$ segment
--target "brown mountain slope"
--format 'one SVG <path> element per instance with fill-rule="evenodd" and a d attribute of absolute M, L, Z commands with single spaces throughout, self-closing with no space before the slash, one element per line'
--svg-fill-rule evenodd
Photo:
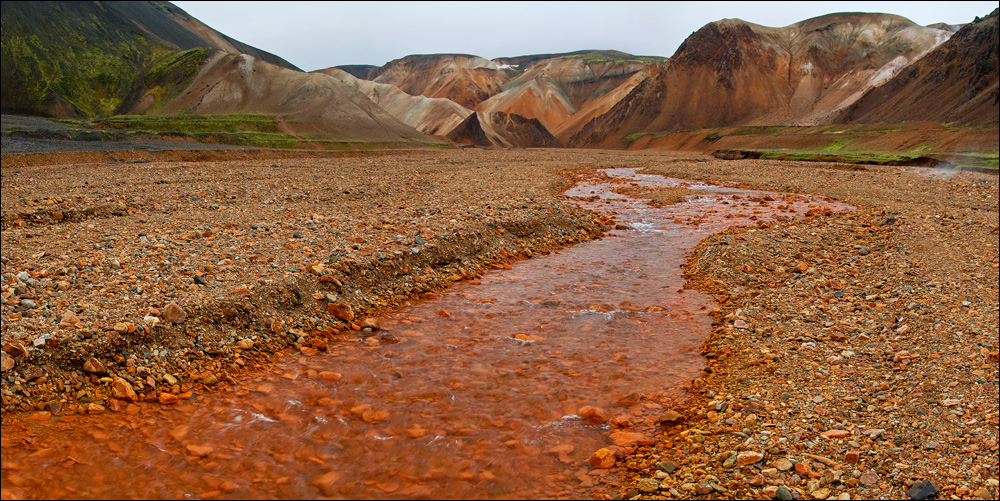
<path fill-rule="evenodd" d="M 844 13 L 818 17 L 782 28 L 769 28 L 737 20 L 724 20 L 708 24 L 687 38 L 672 58 L 654 75 L 644 80 L 603 116 L 596 118 L 570 139 L 571 146 L 623 146 L 622 139 L 632 133 L 706 128 L 736 124 L 817 123 L 852 103 L 868 89 L 887 80 L 903 67 L 949 37 L 950 31 L 921 27 L 902 17 L 884 14 Z"/>
<path fill-rule="evenodd" d="M 646 62 L 655 61 L 655 58 L 641 58 L 627 54 L 605 51 L 601 53 L 587 53 L 572 56 L 560 55 L 531 62 L 522 74 L 504 84 L 505 91 L 492 97 L 479 105 L 476 110 L 488 113 L 497 111 L 538 119 L 548 130 L 553 131 L 583 107 L 596 99 L 609 94 L 632 76 L 647 66 Z"/>
<path fill-rule="evenodd" d="M 650 65 L 634 74 L 616 88 L 588 102 L 570 117 L 551 130 L 552 134 L 565 145 L 573 135 L 577 133 L 588 123 L 595 118 L 607 112 L 633 90 L 641 82 L 657 72 L 658 66 Z"/>
<path fill-rule="evenodd" d="M 390 84 L 411 95 L 421 95 L 432 98 L 444 98 L 449 99 L 466 108 L 473 109 L 480 103 L 503 90 L 503 84 L 507 79 L 507 73 L 499 70 L 496 64 L 482 57 L 456 54 L 437 54 L 433 55 L 413 55 L 389 62 L 379 69 L 375 82 Z"/>
<path fill-rule="evenodd" d="M 468 115 L 470 116 L 446 136 L 455 143 L 481 146 L 518 147 L 560 147 L 561 143 L 542 125 L 538 119 L 529 119 L 519 115 L 502 112 L 496 112 L 486 113 L 479 112 Z"/>
<path fill-rule="evenodd" d="M 409 141 L 428 142 L 432 139 L 400 121 L 378 106 L 353 87 L 331 76 L 319 73 L 305 73 L 276 66 L 245 55 L 236 55 L 214 51 L 199 69 L 192 82 L 177 98 L 158 111 L 165 114 L 191 113 L 199 114 L 263 113 L 283 117 L 291 128 L 290 133 L 299 136 L 307 136 L 346 141 Z"/>
<path fill-rule="evenodd" d="M 328 75 L 349 85 L 364 94 L 374 103 L 404 123 L 426 134 L 443 136 L 460 124 L 473 112 L 448 99 L 409 95 L 392 85 L 360 79 L 335 67 L 315 72 Z"/>
<path fill-rule="evenodd" d="M 871 90 L 844 112 L 836 121 L 845 123 L 896 122 L 914 120 L 926 120 L 945 123 L 952 122 L 975 125 L 996 124 L 1000 118 L 1000 91 L 998 87 L 1000 61 L 998 57 L 998 14 L 1000 10 L 994 10 L 990 15 L 964 27 L 949 40 L 917 62 L 905 69 L 896 77 L 880 87 Z"/>

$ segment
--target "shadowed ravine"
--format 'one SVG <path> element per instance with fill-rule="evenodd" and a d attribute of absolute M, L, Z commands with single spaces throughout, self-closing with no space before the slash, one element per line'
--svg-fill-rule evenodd
<path fill-rule="evenodd" d="M 72 417 L 28 424 L 29 447 L 4 447 L 2 484 L 40 498 L 309 498 L 322 496 L 356 498 L 587 498 L 607 470 L 594 470 L 586 461 L 593 452 L 612 443 L 652 439 L 652 434 L 631 436 L 620 432 L 642 433 L 644 426 L 621 427 L 627 423 L 646 424 L 684 399 L 683 389 L 705 365 L 698 351 L 711 329 L 711 298 L 684 287 L 681 266 L 689 252 L 706 236 L 732 226 L 849 207 L 823 199 L 713 187 L 636 173 L 636 169 L 612 169 L 604 172 L 646 187 L 683 185 L 705 194 L 663 209 L 612 192 L 615 184 L 580 183 L 566 194 L 581 205 L 615 217 L 622 227 L 605 238 L 518 263 L 454 287 L 438 298 L 396 310 L 382 320 L 382 330 L 370 339 L 354 339 L 317 356 L 294 355 L 230 390 L 198 395 L 172 407 L 142 406 L 134 413 Z M 586 405 L 601 411 L 579 412 Z"/>

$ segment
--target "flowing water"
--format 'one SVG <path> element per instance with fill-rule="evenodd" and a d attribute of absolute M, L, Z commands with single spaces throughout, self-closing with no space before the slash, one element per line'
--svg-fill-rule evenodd
<path fill-rule="evenodd" d="M 146 405 L 133 412 L 31 422 L 25 432 L 32 444 L 15 446 L 5 437 L 2 471 L 4 495 L 43 498 L 586 498 L 607 470 L 593 470 L 586 461 L 593 452 L 621 437 L 622 424 L 647 422 L 684 399 L 683 388 L 705 367 L 698 351 L 711 329 L 711 298 L 684 287 L 681 265 L 694 246 L 708 235 L 734 225 L 805 214 L 808 210 L 843 210 L 844 206 L 820 198 L 781 195 L 704 185 L 637 173 L 637 169 L 608 169 L 604 173 L 638 187 L 684 186 L 703 194 L 662 209 L 611 191 L 622 183 L 582 182 L 566 193 L 580 205 L 615 217 L 620 226 L 606 237 L 540 256 L 455 286 L 440 297 L 397 310 L 383 318 L 379 336 L 340 343 L 324 355 L 290 355 L 267 371 L 227 390 L 199 395 L 173 406 Z M 597 407 L 611 420 L 587 420 L 585 406 Z"/>

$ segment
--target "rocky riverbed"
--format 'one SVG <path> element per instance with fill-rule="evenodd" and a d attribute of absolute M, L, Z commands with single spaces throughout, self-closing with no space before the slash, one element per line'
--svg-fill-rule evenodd
<path fill-rule="evenodd" d="M 705 239 L 688 262 L 687 276 L 694 287 L 715 295 L 720 307 L 713 312 L 714 330 L 703 351 L 710 369 L 692 383 L 690 408 L 666 414 L 643 427 L 656 446 L 617 448 L 618 497 L 800 499 L 997 498 L 998 470 L 998 221 L 996 176 L 954 175 L 939 171 L 758 161 L 714 162 L 693 158 L 669 161 L 648 171 L 682 178 L 732 181 L 752 188 L 821 194 L 857 205 L 858 211 L 820 218 L 733 230 Z"/>
<path fill-rule="evenodd" d="M 509 262 L 601 235 L 611 222 L 565 203 L 559 195 L 577 176 L 599 167 L 640 166 L 671 177 L 734 182 L 750 188 L 824 195 L 859 206 L 855 212 L 731 230 L 705 240 L 687 262 L 690 286 L 716 296 L 715 325 L 703 350 L 710 368 L 691 384 L 688 405 L 644 422 L 609 421 L 644 438 L 606 448 L 594 464 L 595 497 L 838 498 L 896 498 L 939 490 L 939 496 L 995 498 L 997 490 L 998 185 L 996 176 L 870 167 L 752 160 L 730 161 L 653 151 L 467 150 L 392 153 L 351 158 L 279 158 L 202 162 L 97 163 L 52 166 L 4 163 L 2 205 L 3 448 L 19 446 L 26 419 L 127 410 L 136 405 L 169 405 L 265 369 L 276 351 L 332 351 L 347 338 L 378 336 L 377 314 Z M 669 203 L 686 193 L 650 195 L 658 203 Z"/>

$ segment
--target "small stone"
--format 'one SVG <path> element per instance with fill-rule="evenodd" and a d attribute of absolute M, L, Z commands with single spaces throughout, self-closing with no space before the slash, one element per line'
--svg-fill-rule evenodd
<path fill-rule="evenodd" d="M 827 488 L 820 488 L 810 493 L 814 499 L 825 499 L 829 498 L 831 493 L 832 493 L 831 489 Z"/>
<path fill-rule="evenodd" d="M 193 278 L 193 283 L 197 285 L 206 285 L 207 283 L 203 277 L 199 275 L 195 275 Z"/>
<path fill-rule="evenodd" d="M 9 355 L 5 352 L 0 352 L 0 371 L 5 372 L 13 368 L 15 364 L 14 358 Z"/>
<path fill-rule="evenodd" d="M 750 326 L 744 321 L 740 319 L 738 319 L 734 321 L 733 326 L 738 329 L 742 329 L 744 330 L 749 329 Z"/>
<path fill-rule="evenodd" d="M 118 323 L 117 323 L 113 326 L 113 330 L 121 334 L 127 333 L 129 329 L 128 323 L 120 322 Z"/>
<path fill-rule="evenodd" d="M 877 474 L 873 470 L 869 470 L 862 474 L 859 480 L 863 485 L 869 486 L 873 485 L 877 483 L 879 478 Z"/>
<path fill-rule="evenodd" d="M 821 435 L 826 438 L 831 439 L 842 439 L 851 437 L 851 432 L 847 430 L 838 430 L 834 429 L 823 432 Z"/>
<path fill-rule="evenodd" d="M 645 440 L 645 436 L 640 433 L 624 431 L 618 431 L 610 434 L 610 437 L 614 444 L 620 447 L 630 447 L 637 444 L 639 442 Z"/>
<path fill-rule="evenodd" d="M 104 406 L 94 403 L 88 403 L 85 407 L 87 414 L 94 415 L 103 413 L 106 410 Z"/>
<path fill-rule="evenodd" d="M 784 501 L 790 501 L 794 499 L 792 492 L 786 486 L 782 485 L 778 487 L 775 495 L 776 499 Z"/>
<path fill-rule="evenodd" d="M 995 497 L 993 493 L 989 488 L 984 487 L 974 491 L 973 496 L 977 499 L 992 499 Z"/>
<path fill-rule="evenodd" d="M 758 487 L 763 486 L 765 482 L 764 475 L 758 474 L 747 480 L 747 484 L 751 486 Z"/>
<path fill-rule="evenodd" d="M 201 457 L 205 457 L 209 455 L 214 449 L 214 448 L 210 446 L 198 445 L 193 444 L 186 447 L 186 448 L 189 453 L 194 456 Z"/>
<path fill-rule="evenodd" d="M 245 338 L 238 341 L 237 344 L 238 347 L 243 350 L 249 350 L 253 348 L 254 344 L 252 340 Z"/>
<path fill-rule="evenodd" d="M 86 372 L 99 375 L 104 375 L 108 373 L 106 369 L 101 362 L 94 358 L 90 357 L 84 362 L 83 366 L 83 370 Z"/>
<path fill-rule="evenodd" d="M 59 327 L 64 329 L 71 328 L 78 328 L 82 326 L 80 319 L 76 315 L 71 312 L 66 312 L 60 320 Z"/>
<path fill-rule="evenodd" d="M 327 306 L 328 312 L 335 317 L 346 322 L 350 322 L 354 320 L 355 317 L 351 306 L 345 303 L 329 303 Z"/>
<path fill-rule="evenodd" d="M 174 376 L 168 373 L 164 373 L 162 377 L 164 382 L 168 385 L 171 386 L 176 385 L 178 381 Z"/>
<path fill-rule="evenodd" d="M 361 322 L 360 326 L 364 329 L 368 328 L 373 331 L 377 331 L 381 329 L 380 319 L 376 317 L 367 317 Z"/>
<path fill-rule="evenodd" d="M 204 384 L 210 386 L 218 383 L 218 377 L 214 374 L 211 374 L 204 376 L 201 381 Z"/>
<path fill-rule="evenodd" d="M 588 460 L 589 464 L 596 469 L 605 469 L 610 468 L 616 464 L 616 456 L 608 448 L 601 448 L 594 453 Z"/>
<path fill-rule="evenodd" d="M 677 465 L 673 462 L 669 461 L 663 461 L 657 464 L 657 470 L 662 471 L 668 473 L 673 473 L 677 469 Z"/>
<path fill-rule="evenodd" d="M 605 423 L 608 419 L 607 414 L 601 409 L 594 406 L 586 405 L 581 407 L 577 412 L 578 415 L 590 424 L 597 425 Z"/>
<path fill-rule="evenodd" d="M 861 453 L 857 450 L 852 450 L 845 454 L 844 462 L 850 464 L 857 464 L 860 459 Z"/>
<path fill-rule="evenodd" d="M 659 490 L 660 482 L 653 478 L 643 478 L 637 481 L 636 486 L 640 492 L 647 493 L 653 493 Z"/>
<path fill-rule="evenodd" d="M 112 385 L 112 397 L 129 402 L 134 402 L 138 401 L 138 397 L 131 385 L 128 381 L 119 377 L 114 377 Z"/>
<path fill-rule="evenodd" d="M 162 314 L 162 319 L 167 322 L 175 324 L 183 323 L 187 317 L 187 313 L 178 305 L 174 302 L 171 302 L 166 305 Z"/>
<path fill-rule="evenodd" d="M 161 392 L 158 396 L 158 402 L 165 405 L 174 404 L 178 402 L 178 397 L 169 393 Z"/>
<path fill-rule="evenodd" d="M 788 471 L 793 468 L 793 464 L 789 460 L 784 458 L 780 458 L 772 463 L 773 467 L 783 472 Z"/>
<path fill-rule="evenodd" d="M 658 420 L 662 423 L 675 423 L 683 420 L 683 415 L 673 410 L 669 410 L 661 415 Z"/>
<path fill-rule="evenodd" d="M 328 371 L 322 371 L 317 374 L 317 378 L 321 380 L 336 382 L 342 378 L 342 375 L 336 372 Z"/>
<path fill-rule="evenodd" d="M 754 451 L 745 451 L 739 453 L 737 457 L 737 463 L 741 466 L 745 466 L 756 463 L 762 460 L 764 456 L 762 453 Z"/>
<path fill-rule="evenodd" d="M 937 496 L 940 490 L 928 480 L 923 480 L 912 485 L 907 491 L 907 496 L 913 500 L 925 500 Z"/>
<path fill-rule="evenodd" d="M 713 489 L 711 485 L 704 483 L 699 483 L 695 489 L 698 494 L 703 496 L 712 493 L 714 489 Z"/>
<path fill-rule="evenodd" d="M 803 462 L 799 462 L 794 465 L 795 472 L 802 477 L 808 477 L 812 472 L 811 466 L 807 463 Z"/>

